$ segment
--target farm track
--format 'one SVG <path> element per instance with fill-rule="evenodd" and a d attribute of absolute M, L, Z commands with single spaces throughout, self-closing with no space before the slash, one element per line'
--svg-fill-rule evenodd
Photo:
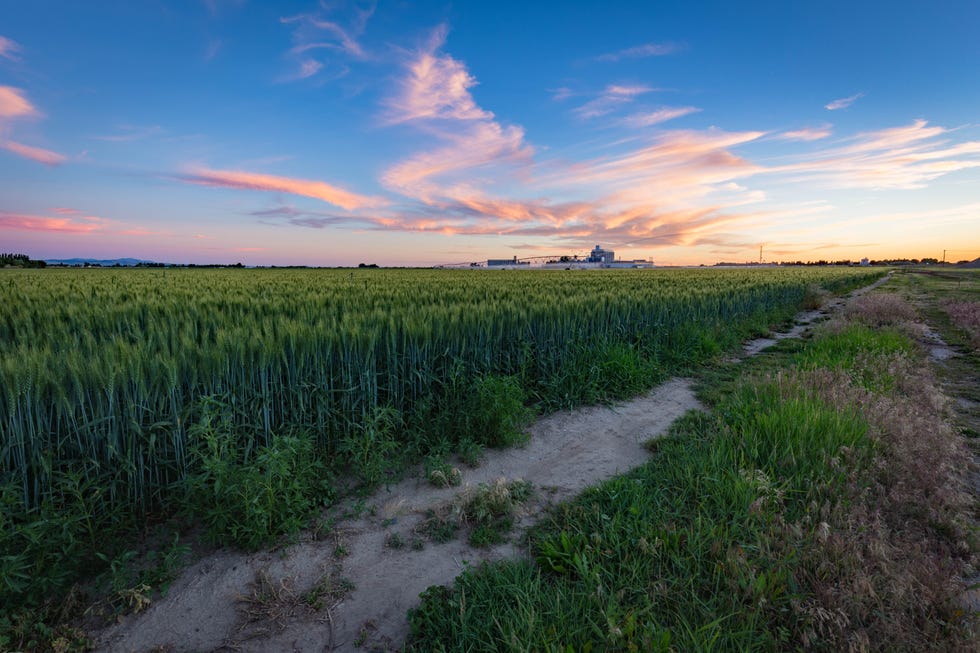
<path fill-rule="evenodd" d="M 352 502 L 331 509 L 335 527 L 323 540 L 308 532 L 296 545 L 252 554 L 223 550 L 206 556 L 185 569 L 164 596 L 139 615 L 131 615 L 96 635 L 96 650 L 114 653 L 136 651 L 227 651 L 308 652 L 398 649 L 408 634 L 406 611 L 418 604 L 418 594 L 431 585 L 448 584 L 470 564 L 527 554 L 517 543 L 520 533 L 543 515 L 548 506 L 570 498 L 588 486 L 642 464 L 648 455 L 643 442 L 664 434 L 678 417 L 700 407 L 688 379 L 675 378 L 639 398 L 607 407 L 591 407 L 549 415 L 531 425 L 529 444 L 520 448 L 488 451 L 477 469 L 465 469 L 462 488 L 435 488 L 422 478 L 410 478 L 376 493 L 362 510 Z M 473 548 L 461 536 L 446 543 L 425 542 L 423 549 L 390 546 L 392 536 L 405 543 L 413 539 L 427 512 L 444 506 L 468 486 L 491 483 L 500 478 L 532 482 L 535 494 L 523 507 L 510 542 L 488 548 Z M 813 324 L 844 305 L 845 299 L 834 299 L 821 310 L 800 313 L 790 331 L 745 343 L 744 356 L 753 356 L 782 338 L 801 337 Z M 887 277 L 850 295 L 861 294 L 887 281 Z"/>

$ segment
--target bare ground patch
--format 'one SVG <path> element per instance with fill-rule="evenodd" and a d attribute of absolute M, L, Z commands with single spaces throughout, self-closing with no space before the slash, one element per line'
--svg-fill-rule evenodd
<path fill-rule="evenodd" d="M 436 487 L 423 478 L 408 479 L 379 492 L 362 506 L 353 500 L 332 510 L 333 527 L 327 539 L 317 539 L 315 532 L 307 533 L 302 541 L 282 549 L 251 554 L 222 550 L 187 567 L 165 596 L 137 615 L 131 615 L 95 636 L 97 650 L 112 652 L 149 651 L 294 651 L 299 652 L 397 650 L 408 634 L 407 610 L 417 604 L 419 594 L 431 585 L 448 584 L 468 565 L 523 554 L 519 534 L 551 504 L 570 498 L 590 485 L 640 465 L 649 457 L 643 443 L 664 433 L 677 418 L 699 405 L 687 379 L 673 379 L 640 398 L 607 407 L 591 407 L 553 414 L 537 421 L 530 429 L 529 443 L 520 448 L 488 451 L 477 469 L 464 469 L 461 487 Z M 487 547 L 473 547 L 460 532 L 443 541 L 426 532 L 426 523 L 447 510 L 460 495 L 501 479 L 526 481 L 534 492 L 515 509 L 513 530 L 507 541 Z M 801 313 L 790 331 L 747 343 L 744 355 L 753 355 L 783 338 L 799 336 L 844 304 L 834 299 L 821 308 Z"/>
<path fill-rule="evenodd" d="M 334 651 L 384 649 L 396 646 L 407 635 L 406 611 L 417 603 L 419 593 L 431 585 L 449 583 L 466 565 L 518 554 L 517 534 L 551 503 L 569 498 L 589 485 L 639 465 L 648 457 L 643 443 L 665 432 L 674 420 L 698 405 L 687 379 L 674 379 L 638 399 L 608 407 L 591 407 L 547 416 L 532 426 L 526 447 L 488 452 L 478 469 L 465 469 L 462 488 L 435 487 L 425 479 L 409 479 L 376 494 L 358 517 L 338 520 L 332 538 L 323 541 L 310 538 L 282 550 L 249 554 L 223 550 L 188 567 L 171 587 L 166 597 L 97 636 L 98 651 L 144 651 L 156 648 L 173 651 L 324 651 L 333 642 Z M 484 548 L 473 547 L 461 535 L 442 543 L 418 536 L 419 524 L 467 488 L 492 484 L 500 478 L 527 480 L 535 491 L 515 516 L 515 530 L 507 542 Z M 348 589 L 335 601 L 304 600 L 326 576 Z M 352 503 L 336 507 L 335 516 L 358 511 Z"/>

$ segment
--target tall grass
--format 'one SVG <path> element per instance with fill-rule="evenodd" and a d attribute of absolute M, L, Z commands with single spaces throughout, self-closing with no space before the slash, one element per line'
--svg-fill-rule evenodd
<path fill-rule="evenodd" d="M 970 510 L 975 507 L 958 474 L 970 458 L 945 419 L 943 397 L 906 337 L 896 334 L 897 321 L 914 314 L 906 304 L 879 321 L 890 328 L 873 332 L 865 325 L 881 317 L 881 306 L 899 306 L 892 297 L 859 305 L 847 323 L 831 325 L 796 354 L 787 370 L 728 381 L 710 413 L 692 413 L 676 424 L 670 437 L 650 442 L 651 460 L 633 472 L 601 484 L 563 505 L 529 535 L 533 559 L 490 564 L 464 572 L 451 587 L 430 587 L 411 616 L 411 651 L 650 651 L 841 650 L 924 651 L 976 650 L 968 618 L 956 603 L 963 573 L 976 558 L 968 543 Z"/>
<path fill-rule="evenodd" d="M 836 290 L 865 282 L 878 274 L 864 270 L 824 270 L 536 272 L 362 271 L 4 270 L 0 276 L 0 474 L 5 520 L 0 558 L 13 565 L 0 594 L 21 596 L 17 577 L 42 563 L 23 559 L 23 549 L 41 551 L 44 542 L 70 541 L 81 551 L 92 533 L 126 525 L 187 495 L 183 484 L 202 473 L 202 437 L 210 406 L 220 405 L 225 430 L 231 433 L 237 462 L 252 464 L 288 444 L 289 451 L 310 449 L 319 462 L 339 468 L 348 463 L 367 482 L 379 480 L 389 453 L 455 445 L 463 440 L 491 445 L 514 441 L 524 403 L 542 410 L 627 396 L 673 370 L 712 356 L 746 334 L 790 315 L 812 283 Z M 76 553 L 54 543 L 39 559 Z M 510 405 L 512 418 L 492 417 L 492 405 Z M 42 576 L 55 588 L 64 579 Z M 93 556 L 80 554 L 77 564 L 84 566 Z M 61 528 L 63 537 L 52 538 L 47 530 Z"/>

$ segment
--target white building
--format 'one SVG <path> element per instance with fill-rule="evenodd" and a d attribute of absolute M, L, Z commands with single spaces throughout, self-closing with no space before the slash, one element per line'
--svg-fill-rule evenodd
<path fill-rule="evenodd" d="M 615 260 L 614 251 L 603 249 L 597 244 L 588 257 L 587 262 L 591 263 L 610 264 Z"/>

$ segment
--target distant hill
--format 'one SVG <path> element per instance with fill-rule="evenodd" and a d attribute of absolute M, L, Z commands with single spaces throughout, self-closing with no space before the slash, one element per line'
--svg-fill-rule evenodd
<path fill-rule="evenodd" d="M 106 260 L 102 259 L 75 258 L 69 259 L 45 259 L 45 262 L 50 265 L 65 265 L 69 266 L 82 265 L 99 265 L 105 267 L 111 267 L 117 265 L 128 267 L 135 266 L 141 263 L 153 263 L 152 261 L 148 261 L 132 258 L 123 258 Z"/>
<path fill-rule="evenodd" d="M 978 258 L 966 263 L 958 264 L 957 267 L 964 268 L 980 268 L 980 256 Z"/>

